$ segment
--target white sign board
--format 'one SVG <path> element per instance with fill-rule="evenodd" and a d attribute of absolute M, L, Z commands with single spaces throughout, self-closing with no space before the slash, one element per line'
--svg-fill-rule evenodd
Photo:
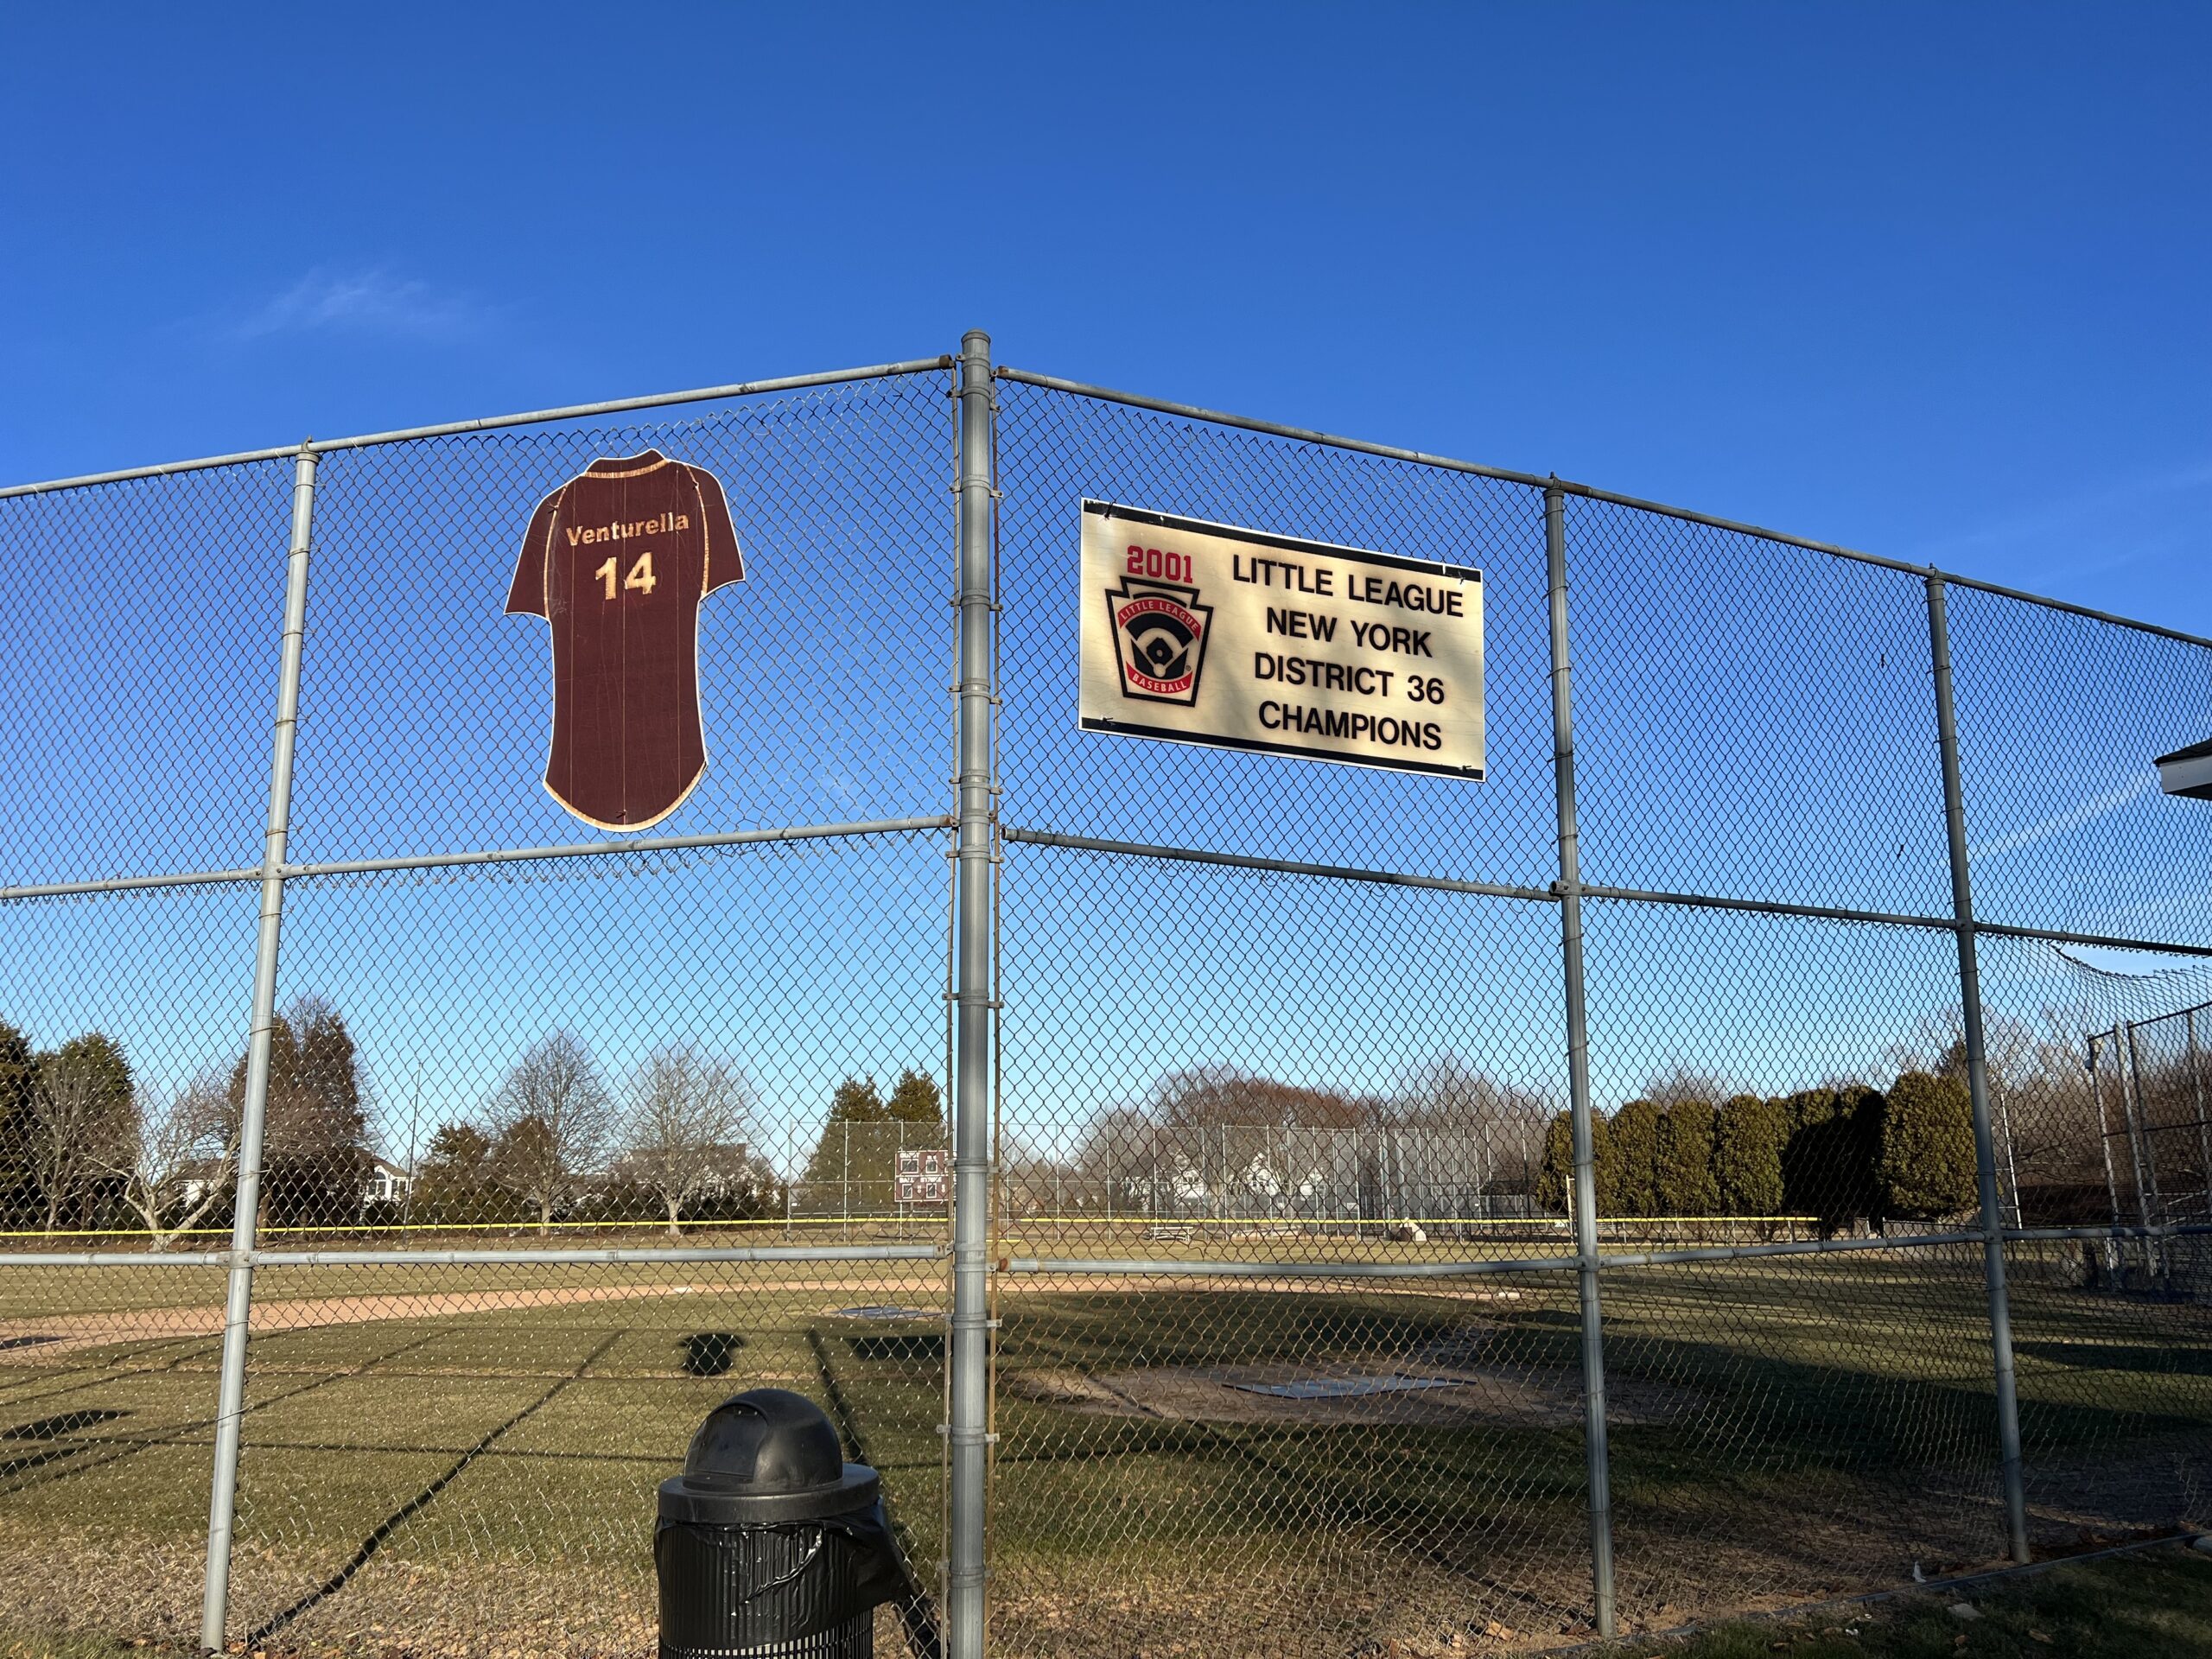
<path fill-rule="evenodd" d="M 1084 729 L 1481 780 L 1484 777 L 1482 572 L 1472 567 L 1414 559 L 1198 521 L 1118 505 L 1083 501 L 1079 713 Z"/>

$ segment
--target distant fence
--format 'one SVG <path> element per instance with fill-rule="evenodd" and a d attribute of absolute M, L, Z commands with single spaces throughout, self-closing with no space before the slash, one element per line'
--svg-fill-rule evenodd
<path fill-rule="evenodd" d="M 2151 761 L 2212 728 L 2212 641 L 1616 493 L 995 367 L 975 334 L 957 355 L 380 435 L 0 491 L 14 671 L 0 699 L 0 1625 L 370 1652 L 393 1630 L 448 1651 L 640 1651 L 652 1632 L 645 1517 L 704 1408 L 749 1380 L 819 1393 L 885 1487 L 912 1575 L 881 1636 L 926 1656 L 1495 1651 L 1888 1586 L 1951 1566 L 2210 1521 L 2212 1149 L 2200 1038 L 2212 960 L 2212 810 L 2160 796 Z M 1132 667 L 1154 704 L 1198 695 L 1186 651 L 1245 580 L 1160 564 L 1126 614 L 1083 585 L 1082 535 L 1100 506 L 1273 547 L 1281 571 L 1340 550 L 1480 606 L 1479 766 L 1325 765 L 1272 737 L 1162 742 L 1084 713 L 1085 628 L 1166 615 L 1182 632 Z M 564 736 L 563 607 L 639 603 L 677 594 L 695 680 L 657 690 L 669 749 L 588 805 Z M 1412 673 L 1391 741 L 1418 748 L 1447 684 L 1414 623 L 1356 662 L 1286 601 L 1267 610 L 1270 684 Z M 677 561 L 674 508 L 586 524 L 563 492 L 666 469 L 709 531 Z M 614 550 L 563 598 L 532 560 L 569 531 Z"/>

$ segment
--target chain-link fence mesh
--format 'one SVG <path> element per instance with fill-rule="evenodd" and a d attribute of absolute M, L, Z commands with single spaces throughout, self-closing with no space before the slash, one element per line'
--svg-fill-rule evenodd
<path fill-rule="evenodd" d="M 996 1497 L 996 1650 L 1046 1655 L 1225 1650 L 1249 1653 L 1437 1652 L 1556 1635 L 1587 1618 L 1586 1521 L 1581 1504 L 1573 1280 L 1554 1271 L 1444 1286 L 1337 1279 L 1302 1273 L 1225 1279 L 1157 1270 L 1090 1275 L 1044 1266 L 1001 1288 Z"/>
<path fill-rule="evenodd" d="M 0 1283 L 0 1552 L 10 1566 L 0 1576 L 0 1628 L 44 1641 L 68 1635 L 191 1640 L 198 1628 L 222 1325 L 223 1271 L 216 1266 L 137 1265 L 51 1268 L 10 1264 Z"/>
<path fill-rule="evenodd" d="M 1984 921 L 2179 945 L 2212 945 L 2212 893 L 2202 875 L 2212 864 L 2212 814 L 2163 798 L 2152 759 L 2202 740 L 2212 689 L 2212 656 L 2200 645 L 1968 588 L 1956 588 L 1953 611 L 1960 741 L 1978 918 Z"/>
<path fill-rule="evenodd" d="M 2210 1522 L 2212 1188 L 2204 888 L 2212 816 L 2161 797 L 2150 761 L 2212 725 L 2212 649 L 1953 583 L 1945 664 L 1922 574 L 1560 487 L 1572 681 L 1552 637 L 1546 486 L 1001 378 L 996 403 L 998 884 L 989 1218 L 989 1652 L 1437 1656 L 1514 1649 L 1877 1588 L 2003 1557 L 2010 1522 L 1970 1075 L 1982 1063 L 2031 1541 L 2045 1550 Z M 269 460 L 0 499 L 0 558 L 27 598 L 0 719 L 11 801 L 0 850 L 0 1632 L 83 1630 L 188 1646 L 198 1633 L 233 1230 L 256 1243 L 226 1635 L 267 1653 L 642 1653 L 652 1642 L 652 1496 L 710 1405 L 754 1383 L 812 1394 L 883 1480 L 910 1579 L 877 1625 L 883 1651 L 974 1653 L 944 1621 L 953 1512 L 953 960 L 956 408 L 938 369 L 868 376 L 626 425 L 563 420 L 319 452 L 256 1213 L 237 1211 L 294 463 Z M 1480 783 L 1086 733 L 1077 721 L 1077 531 L 1084 497 L 1483 572 L 1486 778 Z M 719 481 L 744 569 L 693 594 L 703 773 L 635 831 L 566 800 L 552 726 L 557 664 L 518 572 L 540 505 L 580 475 L 667 463 Z M 1589 1097 L 1567 1068 L 1553 697 L 1570 687 L 1578 762 Z M 1953 676 L 1982 990 L 1979 1037 L 1964 1014 L 1943 786 L 1939 670 Z M 610 601 L 665 579 L 624 552 L 601 567 Z M 1575 1215 L 1575 1106 L 1589 1110 L 1592 1214 Z M 1592 1422 L 1603 1415 L 1612 1506 L 1591 1515 Z M 1593 1519 L 1618 1569 L 1593 1580 Z"/>
<path fill-rule="evenodd" d="M 1564 505 L 1572 589 L 1578 810 L 1583 840 L 1583 879 L 1592 885 L 1926 916 L 1947 915 L 1949 904 L 1925 588 L 1897 572 L 1601 501 L 1570 497 Z"/>
<path fill-rule="evenodd" d="M 708 1405 L 750 1382 L 832 1397 L 848 1445 L 881 1466 L 926 1624 L 941 1561 L 944 1202 L 896 1205 L 865 1168 L 828 1205 L 825 1148 L 891 1131 L 917 1149 L 947 1146 L 945 736 L 950 719 L 944 486 L 953 425 L 941 373 L 834 385 L 652 426 L 559 425 L 337 451 L 317 458 L 296 754 L 255 1231 L 264 1249 L 340 1250 L 325 1266 L 259 1267 L 247 1357 L 229 1632 L 276 1649 L 627 1651 L 649 1634 L 652 1497 Z M 0 708 L 19 767 L 4 875 L 15 887 L 232 872 L 228 882 L 20 898 L 6 908 L 0 1065 L 10 1240 L 25 1262 L 0 1282 L 0 1383 L 16 1401 L 4 1522 L 26 1565 L 0 1619 L 189 1641 L 197 1627 L 224 1316 L 221 1257 L 233 1228 L 293 466 L 281 461 L 0 503 L 5 558 L 81 579 L 38 583 L 25 642 L 41 657 Z M 534 506 L 598 460 L 652 451 L 713 474 L 739 531 L 742 584 L 696 599 L 705 773 L 640 850 L 564 811 L 545 782 L 555 676 L 545 622 L 508 605 Z M 791 1259 L 563 1266 L 557 1252 L 655 1248 Z M 30 1254 L 151 1247 L 160 1268 L 32 1267 Z M 404 1258 L 524 1247 L 556 1258 L 430 1268 Z M 863 1259 L 808 1263 L 820 1246 Z"/>
<path fill-rule="evenodd" d="M 650 1548 L 655 1486 L 682 1463 L 686 1440 L 707 1411 L 739 1388 L 773 1385 L 822 1399 L 850 1447 L 882 1473 L 888 1515 L 916 1568 L 916 1594 L 931 1595 L 943 1544 L 940 1453 L 944 1274 L 932 1261 L 874 1263 L 513 1268 L 276 1268 L 258 1281 L 240 1487 L 240 1554 L 234 1578 L 234 1618 L 253 1646 L 616 1653 L 647 1651 L 656 1626 Z"/>

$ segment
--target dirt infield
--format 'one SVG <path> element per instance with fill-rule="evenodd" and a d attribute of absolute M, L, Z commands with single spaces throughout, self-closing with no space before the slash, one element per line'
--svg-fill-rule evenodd
<path fill-rule="evenodd" d="M 251 1327 L 257 1334 L 392 1320 L 433 1319 L 491 1312 L 698 1294 L 715 1288 L 688 1284 L 557 1287 L 315 1299 L 254 1304 Z M 222 1306 L 186 1307 L 128 1311 L 0 1322 L 0 1344 L 20 1344 L 0 1348 L 0 1364 L 36 1364 L 58 1353 L 121 1343 L 221 1334 L 226 1325 Z"/>

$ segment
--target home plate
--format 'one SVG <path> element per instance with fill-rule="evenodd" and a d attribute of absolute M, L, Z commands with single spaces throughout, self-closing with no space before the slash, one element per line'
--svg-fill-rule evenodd
<path fill-rule="evenodd" d="M 1244 1392 L 1291 1399 L 1332 1399 L 1465 1386 L 1465 1379 L 1392 1375 L 1383 1376 L 1309 1378 L 1279 1383 L 1230 1382 L 1229 1386 Z"/>

